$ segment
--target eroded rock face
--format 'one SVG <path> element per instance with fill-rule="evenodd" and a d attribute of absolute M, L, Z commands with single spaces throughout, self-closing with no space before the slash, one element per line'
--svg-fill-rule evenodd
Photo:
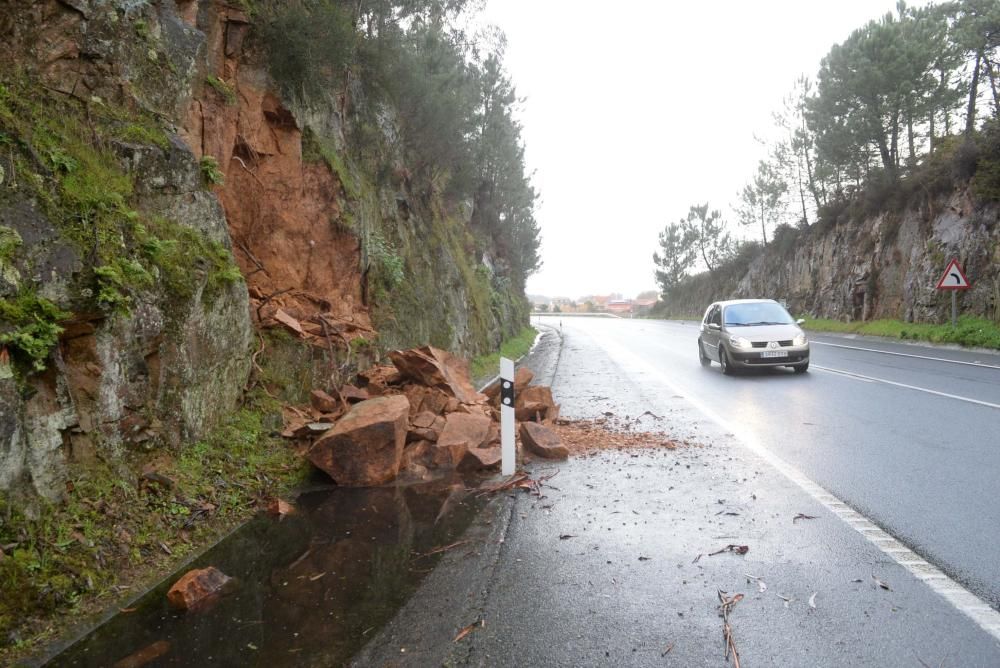
<path fill-rule="evenodd" d="M 392 481 L 398 475 L 406 439 L 409 409 L 409 403 L 404 396 L 396 395 L 367 400 L 357 404 L 329 431 L 317 440 L 308 451 L 307 457 L 316 466 L 327 473 L 339 486 L 370 486 L 383 484 Z"/>

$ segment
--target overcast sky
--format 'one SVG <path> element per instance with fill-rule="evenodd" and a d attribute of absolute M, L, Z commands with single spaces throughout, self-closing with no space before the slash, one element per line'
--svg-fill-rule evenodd
<path fill-rule="evenodd" d="M 730 207 L 765 153 L 753 136 L 769 132 L 772 116 L 801 73 L 813 78 L 829 49 L 867 21 L 894 10 L 896 0 L 727 0 L 679 2 L 660 0 L 489 0 L 485 14 L 508 35 L 506 64 L 521 96 L 527 98 L 520 113 L 528 163 L 542 199 L 536 215 L 541 229 L 543 268 L 528 280 L 528 294 L 572 297 L 619 292 L 629 297 L 656 287 L 652 259 L 660 230 L 685 216 L 690 205 L 709 202 L 738 228 Z"/>

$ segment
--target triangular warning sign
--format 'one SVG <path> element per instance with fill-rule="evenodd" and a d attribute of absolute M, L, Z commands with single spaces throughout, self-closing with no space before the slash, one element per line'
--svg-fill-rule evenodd
<path fill-rule="evenodd" d="M 952 259 L 945 272 L 937 284 L 937 289 L 942 290 L 960 290 L 969 289 L 971 286 L 961 267 L 956 259 Z"/>

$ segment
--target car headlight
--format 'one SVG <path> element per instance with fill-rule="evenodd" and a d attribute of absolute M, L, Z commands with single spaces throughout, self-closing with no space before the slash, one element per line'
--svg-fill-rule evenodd
<path fill-rule="evenodd" d="M 808 341 L 806 336 L 803 332 L 794 337 L 792 342 L 794 346 L 801 346 L 806 345 Z"/>
<path fill-rule="evenodd" d="M 746 338 L 738 336 L 730 336 L 729 341 L 732 346 L 736 348 L 750 348 L 751 344 L 750 340 Z"/>

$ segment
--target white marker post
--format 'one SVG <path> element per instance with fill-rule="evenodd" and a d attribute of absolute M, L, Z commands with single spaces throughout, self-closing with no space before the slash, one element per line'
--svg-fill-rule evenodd
<path fill-rule="evenodd" d="M 501 403 L 501 433 L 502 475 L 507 476 L 513 475 L 515 470 L 514 405 L 514 361 L 501 357 L 500 361 Z"/>

